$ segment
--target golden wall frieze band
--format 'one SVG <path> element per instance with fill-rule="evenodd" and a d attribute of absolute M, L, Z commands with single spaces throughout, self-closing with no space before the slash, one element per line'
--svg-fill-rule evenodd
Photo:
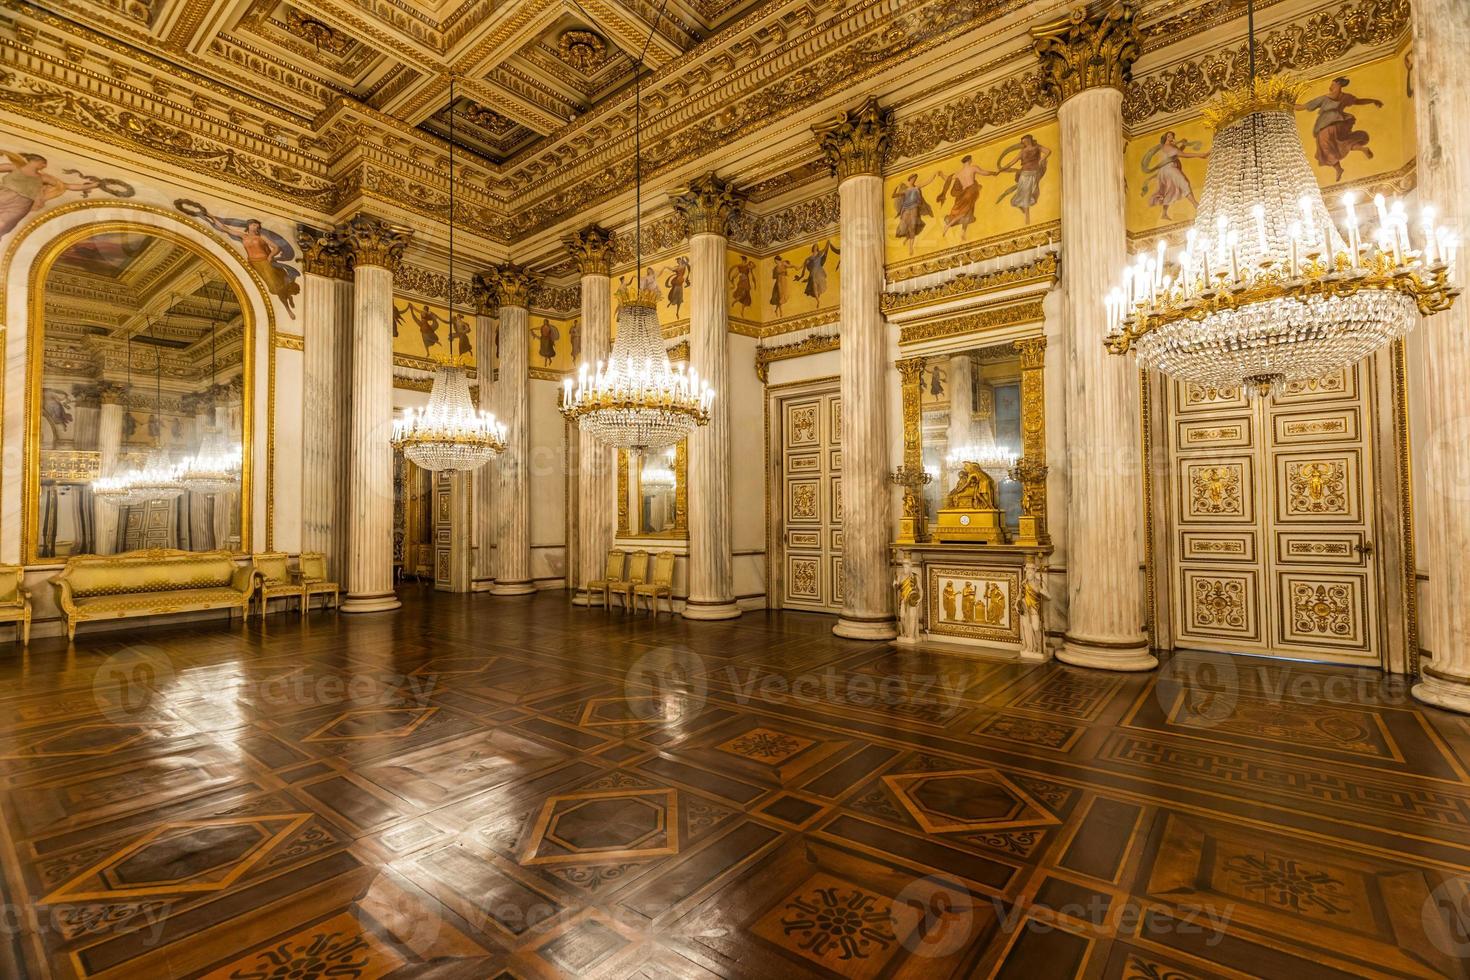
<path fill-rule="evenodd" d="M 565 245 L 581 275 L 610 275 L 614 232 L 594 224 L 575 232 L 565 241 Z"/>
<path fill-rule="evenodd" d="M 1092 88 L 1107 87 L 1123 90 L 1130 77 L 1133 64 L 1139 55 L 1141 38 L 1134 24 L 1132 3 L 1116 2 L 1100 11 L 1090 12 L 1086 4 L 1077 6 L 1064 18 L 1032 29 L 1034 49 L 1041 64 L 1043 84 L 1059 102 Z"/>
<path fill-rule="evenodd" d="M 1259 77 L 1281 73 L 1301 73 L 1341 57 L 1357 47 L 1383 44 L 1396 40 L 1409 28 L 1410 0 L 1360 0 L 1310 14 L 1306 19 L 1266 31 L 1256 42 L 1257 73 Z M 1135 77 L 1125 89 L 1124 119 L 1132 125 L 1153 115 L 1187 110 L 1246 82 L 1249 64 L 1245 44 L 1229 46 L 1143 77 Z"/>
<path fill-rule="evenodd" d="M 762 251 L 810 236 L 835 233 L 839 222 L 839 201 L 837 193 L 833 192 L 759 215 L 748 208 L 735 216 L 730 225 L 730 240 L 758 251 Z"/>
<path fill-rule="evenodd" d="M 797 358 L 840 349 L 840 336 L 833 335 L 813 335 L 792 343 L 770 346 L 757 347 L 755 353 L 755 370 L 758 378 L 764 384 L 768 382 L 769 365 L 776 361 Z"/>
<path fill-rule="evenodd" d="M 1040 109 L 1051 116 L 1059 100 L 1040 73 L 1033 72 L 1016 78 L 1005 79 L 986 89 L 906 118 L 898 118 L 895 122 L 889 150 L 890 162 L 930 152 L 945 143 L 959 142 L 973 138 L 987 129 L 1011 124 Z"/>
<path fill-rule="evenodd" d="M 1044 318 L 1043 305 L 1044 292 L 1020 297 L 1016 301 L 960 316 L 905 324 L 901 327 L 899 342 L 901 346 L 932 340 L 987 332 L 1025 324 L 1041 322 Z"/>
<path fill-rule="evenodd" d="M 426 298 L 449 300 L 449 281 L 447 275 L 402 261 L 395 273 L 394 284 L 395 291 L 407 293 Z M 472 308 L 476 302 L 475 290 L 471 280 L 457 278 L 454 282 L 454 303 Z"/>
<path fill-rule="evenodd" d="M 841 181 L 860 175 L 881 175 L 887 154 L 893 126 L 891 109 L 882 108 L 875 97 L 869 97 L 860 107 L 843 113 L 835 119 L 812 127 L 820 148 L 832 172 Z"/>
<path fill-rule="evenodd" d="M 304 351 L 305 345 L 304 337 L 300 335 L 284 333 L 278 332 L 275 337 L 275 347 L 280 348 L 300 351 Z"/>
<path fill-rule="evenodd" d="M 576 316 L 580 314 L 581 302 L 581 289 L 580 282 L 557 285 L 549 282 L 542 276 L 533 283 L 530 294 L 529 305 L 533 312 L 561 316 Z"/>
<path fill-rule="evenodd" d="M 645 259 L 653 254 L 681 246 L 686 242 L 688 235 L 687 222 L 682 214 L 674 212 L 650 220 L 645 218 L 641 227 L 641 241 L 642 253 Z M 629 228 L 615 233 L 610 248 L 611 263 L 614 270 L 633 264 L 639 245 L 637 228 Z"/>
<path fill-rule="evenodd" d="M 839 312 L 833 309 L 814 313 L 784 318 L 760 325 L 752 335 L 760 337 L 771 337 L 836 325 L 839 318 Z M 736 324 L 732 321 L 731 332 L 738 332 Z"/>
<path fill-rule="evenodd" d="M 744 198 L 731 182 L 723 180 L 711 171 L 691 181 L 683 190 L 671 196 L 672 207 L 685 219 L 689 235 L 710 234 L 725 236 L 729 234 L 731 220 L 743 207 Z"/>
<path fill-rule="evenodd" d="M 942 272 L 968 265 L 1059 243 L 1060 239 L 1060 220 L 1038 225 L 1022 233 L 1004 233 L 958 246 L 940 253 L 919 258 L 904 259 L 885 265 L 885 275 L 889 282 L 901 283 L 906 280 Z"/>
<path fill-rule="evenodd" d="M 403 253 L 413 235 L 412 230 L 366 214 L 357 214 L 345 225 L 342 232 L 356 267 L 375 265 L 396 271 L 401 261 Z"/>
<path fill-rule="evenodd" d="M 984 273 L 964 273 L 940 284 L 904 291 L 885 291 L 880 298 L 881 311 L 887 314 L 916 310 L 944 301 L 982 296 L 1001 290 L 1042 283 L 1050 285 L 1057 281 L 1059 265 L 1056 252 L 1049 252 L 1035 260 L 1015 267 Z"/>

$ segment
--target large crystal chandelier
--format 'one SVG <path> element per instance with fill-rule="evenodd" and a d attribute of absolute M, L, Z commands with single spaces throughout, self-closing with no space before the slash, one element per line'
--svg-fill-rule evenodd
<path fill-rule="evenodd" d="M 419 409 L 408 407 L 395 422 L 391 439 L 392 445 L 418 466 L 431 471 L 466 471 L 476 469 L 506 448 L 506 428 L 490 412 L 477 410 L 471 400 L 467 377 L 454 354 L 436 370 L 427 406 Z M 448 321 L 452 328 L 455 318 L 454 262 L 455 204 L 454 148 L 455 82 L 451 76 L 449 98 L 449 192 Z M 482 398 L 486 388 L 483 382 L 489 375 L 489 362 L 481 351 Z"/>
<path fill-rule="evenodd" d="M 650 290 L 635 289 L 621 291 L 616 335 L 608 360 L 593 368 L 581 364 L 576 382 L 565 378 L 560 411 L 564 416 L 603 443 L 641 453 L 673 446 L 709 420 L 714 391 L 692 371 L 671 367 L 655 309 L 656 295 Z M 635 270 L 641 270 L 641 83 L 643 55 L 635 62 Z"/>
<path fill-rule="evenodd" d="M 202 434 L 196 451 L 183 467 L 180 477 L 188 492 L 204 495 L 228 492 L 238 487 L 244 447 L 238 442 L 232 442 L 219 426 L 215 399 L 220 389 L 217 383 L 217 323 L 211 323 L 211 383 L 209 395 L 208 419 L 210 423 Z"/>
<path fill-rule="evenodd" d="M 1410 331 L 1419 317 L 1448 309 L 1459 292 L 1456 282 L 1456 234 L 1437 224 L 1433 207 L 1424 206 L 1413 230 L 1403 202 L 1374 198 L 1368 231 L 1354 193 L 1342 195 L 1344 236 L 1333 223 L 1302 147 L 1293 113 L 1302 93 L 1298 81 L 1280 76 L 1255 82 L 1253 12 L 1248 6 L 1250 83 L 1215 100 L 1204 116 L 1216 133 L 1196 220 L 1177 253 L 1165 239 L 1125 270 L 1123 285 L 1108 296 L 1108 349 L 1116 355 L 1134 350 L 1141 366 L 1218 390 L 1244 386 L 1249 393 L 1266 396 L 1289 382 L 1317 380 L 1361 359 Z"/>
<path fill-rule="evenodd" d="M 92 486 L 94 496 L 118 506 L 136 505 L 158 500 L 168 500 L 178 498 L 185 490 L 178 466 L 162 446 L 161 379 L 162 348 L 156 350 L 156 394 L 154 418 L 159 426 L 159 443 L 147 453 L 141 466 L 134 465 L 93 481 Z M 128 390 L 131 391 L 131 333 L 127 341 L 127 366 Z M 148 329 L 152 336 L 152 323 Z"/>

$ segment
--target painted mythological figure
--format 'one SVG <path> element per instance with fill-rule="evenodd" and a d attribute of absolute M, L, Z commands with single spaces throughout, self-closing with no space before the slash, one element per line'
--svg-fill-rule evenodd
<path fill-rule="evenodd" d="M 996 176 L 998 171 L 984 169 L 973 162 L 972 157 L 967 154 L 962 159 L 956 171 L 945 179 L 936 203 L 944 204 L 947 197 L 951 198 L 950 210 L 943 219 L 943 229 L 946 236 L 953 227 L 960 227 L 962 240 L 967 238 L 968 228 L 975 220 L 975 209 L 981 189 L 979 176 Z"/>
<path fill-rule="evenodd" d="M 560 336 L 560 331 L 549 319 L 543 318 L 542 323 L 537 329 L 538 351 L 545 367 L 550 367 L 555 360 L 556 352 L 555 345 Z"/>
<path fill-rule="evenodd" d="M 247 264 L 258 274 L 268 289 L 281 303 L 294 320 L 294 298 L 300 291 L 298 270 L 289 263 L 295 260 L 295 248 L 283 236 L 264 228 L 259 218 L 221 218 L 212 214 L 200 203 L 188 200 L 175 200 L 174 205 L 177 210 L 206 223 L 238 244 L 245 254 Z"/>
<path fill-rule="evenodd" d="M 943 173 L 937 173 L 921 184 L 917 173 L 912 173 L 904 183 L 897 185 L 891 195 L 894 202 L 896 216 L 898 220 L 895 237 L 907 240 L 909 255 L 914 254 L 915 240 L 925 227 L 924 217 L 932 217 L 933 211 L 922 190 L 936 179 L 944 177 Z"/>
<path fill-rule="evenodd" d="M 98 187 L 100 182 L 93 177 L 70 183 L 46 172 L 49 160 L 40 154 L 3 151 L 3 157 L 0 161 L 0 203 L 0 238 L 15 229 L 23 219 L 33 212 L 39 210 L 48 202 L 70 191 L 85 193 Z"/>
<path fill-rule="evenodd" d="M 674 307 L 676 317 L 681 316 L 681 311 L 685 290 L 690 284 L 690 265 L 688 257 L 678 257 L 673 266 L 665 268 L 666 277 L 664 283 L 669 304 Z"/>
<path fill-rule="evenodd" d="M 813 242 L 809 255 L 804 259 L 800 272 L 796 275 L 795 282 L 805 282 L 804 294 L 813 299 L 815 308 L 820 306 L 822 296 L 827 290 L 828 277 L 825 266 L 829 253 L 840 255 L 840 250 L 828 240 L 819 246 Z"/>
<path fill-rule="evenodd" d="M 1327 93 L 1296 107 L 1299 111 L 1312 111 L 1317 113 L 1313 126 L 1313 135 L 1316 142 L 1316 161 L 1321 166 L 1334 168 L 1336 181 L 1341 181 L 1344 174 L 1342 163 L 1352 152 L 1360 152 L 1370 160 L 1374 154 L 1368 145 L 1370 137 L 1367 131 L 1356 129 L 1358 118 L 1346 110 L 1356 105 L 1367 105 L 1381 108 L 1385 105 L 1381 99 L 1355 95 L 1346 90 L 1350 82 L 1349 77 L 1339 76 L 1330 82 Z"/>
<path fill-rule="evenodd" d="M 1202 145 L 1199 141 L 1178 140 L 1174 131 L 1168 131 L 1162 135 L 1159 142 L 1145 153 L 1141 166 L 1147 176 L 1141 188 L 1141 194 L 1149 195 L 1148 205 L 1161 207 L 1161 219 L 1170 220 L 1169 208 L 1179 200 L 1186 200 L 1197 208 L 1198 204 L 1190 181 L 1183 169 L 1181 161 L 1185 159 L 1208 159 L 1208 152 L 1196 152 Z"/>
<path fill-rule="evenodd" d="M 1051 149 L 1037 142 L 1032 134 L 1024 134 L 1019 142 L 1002 151 L 997 161 L 997 171 L 1014 173 L 1015 183 L 997 198 L 997 202 L 1008 199 L 1009 203 L 1022 212 L 1024 222 L 1029 225 L 1031 218 L 1030 211 L 1039 200 L 1041 181 L 1047 170 L 1047 160 L 1052 153 Z M 1011 153 L 1015 154 L 1014 159 L 1007 159 Z"/>

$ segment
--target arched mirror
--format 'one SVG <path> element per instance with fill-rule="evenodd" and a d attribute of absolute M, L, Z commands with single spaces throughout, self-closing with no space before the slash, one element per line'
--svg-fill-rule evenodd
<path fill-rule="evenodd" d="M 27 500 L 28 561 L 59 561 L 78 554 L 110 554 L 149 548 L 249 551 L 250 366 L 253 325 L 236 283 L 217 259 L 171 230 L 111 223 L 63 236 L 38 263 L 30 341 L 31 392 Z"/>

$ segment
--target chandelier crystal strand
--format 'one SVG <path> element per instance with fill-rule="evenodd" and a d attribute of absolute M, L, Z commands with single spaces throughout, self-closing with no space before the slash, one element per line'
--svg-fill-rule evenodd
<path fill-rule="evenodd" d="M 1293 114 L 1302 88 L 1294 79 L 1277 76 L 1225 94 L 1206 111 L 1206 122 L 1217 130 L 1196 220 L 1181 244 L 1162 239 L 1125 269 L 1124 282 L 1108 296 L 1108 349 L 1114 354 L 1136 351 L 1140 366 L 1216 390 L 1245 386 L 1248 393 L 1265 396 L 1292 382 L 1314 382 L 1358 361 L 1409 332 L 1420 317 L 1449 309 L 1460 292 L 1456 264 L 1458 235 L 1437 223 L 1433 207 L 1425 207 L 1413 225 L 1402 201 L 1376 197 L 1368 208 L 1352 191 L 1342 196 L 1343 230 L 1335 226 L 1301 145 Z"/>
<path fill-rule="evenodd" d="M 163 421 L 161 409 L 161 391 L 162 347 L 157 347 L 155 355 L 156 376 L 155 385 L 155 405 L 154 418 L 158 425 L 159 433 L 155 446 L 149 451 L 141 468 L 134 471 L 128 480 L 134 503 L 172 500 L 182 495 L 185 489 L 180 477 L 180 468 L 171 458 L 163 446 Z M 153 326 L 150 324 L 150 338 Z"/>
<path fill-rule="evenodd" d="M 591 369 L 582 363 L 576 380 L 564 379 L 561 406 L 562 415 L 601 442 L 640 453 L 666 448 L 684 440 L 696 427 L 708 424 L 714 391 L 695 371 L 671 367 L 656 312 L 656 295 L 650 290 L 620 290 L 617 330 L 608 360 Z M 643 60 L 667 0 L 662 0 L 647 39 L 635 64 L 635 278 L 641 275 L 641 80 Z"/>
<path fill-rule="evenodd" d="M 506 427 L 490 413 L 476 409 L 470 395 L 468 380 L 455 355 L 436 370 L 427 406 L 419 409 L 408 407 L 394 423 L 391 444 L 417 465 L 431 471 L 470 471 L 481 466 L 506 448 Z M 452 338 L 455 322 L 454 269 L 454 145 L 455 83 L 451 76 L 449 100 L 449 194 L 448 320 Z M 482 367 L 482 373 L 488 377 L 488 363 Z"/>
<path fill-rule="evenodd" d="M 202 435 L 197 450 L 182 470 L 181 479 L 189 492 L 206 495 L 229 492 L 237 487 L 243 458 L 243 447 L 239 442 L 231 443 L 218 424 L 217 393 L 219 389 L 217 381 L 217 318 L 211 325 L 211 385 L 209 391 L 208 426 Z M 223 300 L 215 310 L 217 315 L 223 308 Z"/>

